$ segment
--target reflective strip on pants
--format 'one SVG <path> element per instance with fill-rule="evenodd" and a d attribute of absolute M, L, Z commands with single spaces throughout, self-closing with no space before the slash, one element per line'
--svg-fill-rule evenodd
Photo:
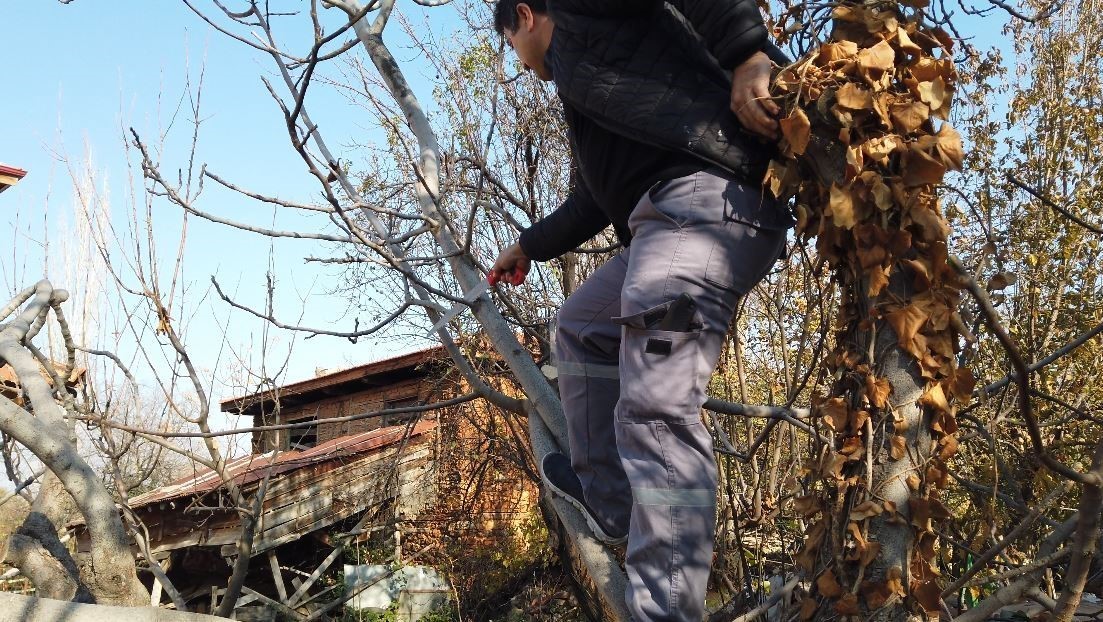
<path fill-rule="evenodd" d="M 566 361 L 557 361 L 555 365 L 557 372 L 561 375 L 568 375 L 584 377 L 610 379 L 619 380 L 619 366 L 588 363 L 578 363 Z"/>
<path fill-rule="evenodd" d="M 678 489 L 656 488 L 632 488 L 634 502 L 639 505 L 657 505 L 691 507 L 713 507 L 716 502 L 714 491 L 709 489 Z"/>

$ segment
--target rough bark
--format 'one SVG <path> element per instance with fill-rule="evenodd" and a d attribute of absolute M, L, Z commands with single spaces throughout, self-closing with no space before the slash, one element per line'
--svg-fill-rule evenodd
<path fill-rule="evenodd" d="M 879 426 L 874 432 L 870 447 L 874 457 L 870 489 L 875 491 L 885 500 L 895 503 L 900 513 L 899 517 L 882 514 L 872 518 L 868 526 L 868 540 L 880 543 L 880 553 L 865 570 L 864 581 L 887 582 L 894 568 L 900 570 L 904 578 L 903 585 L 908 585 L 909 566 L 917 535 L 911 521 L 909 503 L 912 493 L 906 479 L 909 474 L 918 472 L 929 462 L 931 445 L 930 419 L 917 404 L 925 386 L 914 358 L 899 347 L 897 337 L 886 321 L 874 324 L 877 374 L 888 379 L 893 388 L 892 398 L 897 413 L 907 427 L 904 437 L 908 450 L 902 458 L 895 460 L 890 457 L 891 431 L 888 426 Z M 887 607 L 872 613 L 868 620 L 882 622 L 907 620 L 911 615 L 905 607 Z M 903 299 L 908 299 L 907 280 L 912 277 L 899 272 L 890 282 L 889 291 Z"/>
<path fill-rule="evenodd" d="M 71 497 L 65 491 L 57 477 L 50 473 L 43 478 L 43 484 L 24 522 L 10 538 L 7 553 L 7 560 L 32 582 L 38 595 L 42 597 L 80 602 L 93 602 L 92 596 L 81 580 L 78 565 L 59 538 L 59 525 L 64 525 L 75 511 Z"/>
<path fill-rule="evenodd" d="M 69 296 L 64 290 L 56 290 L 45 280 L 37 284 L 33 298 L 23 311 L 0 331 L 0 358 L 14 369 L 33 413 L 0 396 L 0 429 L 32 452 L 52 472 L 85 519 L 91 539 L 91 561 L 80 568 L 80 578 L 97 602 L 135 606 L 148 605 L 149 594 L 138 580 L 128 537 L 113 499 L 94 470 L 82 459 L 69 435 L 70 427 L 62 407 L 54 398 L 50 385 L 42 375 L 37 361 L 21 342 L 34 334 L 34 328 L 52 305 L 64 302 Z M 50 505 L 44 499 L 38 511 Z"/>
<path fill-rule="evenodd" d="M 1079 514 L 1070 563 L 1064 577 L 1065 585 L 1053 614 L 1053 622 L 1067 622 L 1072 620 L 1083 595 L 1084 588 L 1098 544 L 1100 524 L 1103 519 L 1103 488 L 1096 484 L 1086 484 L 1080 500 Z M 1103 439 L 1096 444 L 1090 472 L 1103 476 Z"/>

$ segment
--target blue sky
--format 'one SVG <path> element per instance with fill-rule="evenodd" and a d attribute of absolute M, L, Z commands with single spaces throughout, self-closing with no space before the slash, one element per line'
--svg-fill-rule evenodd
<path fill-rule="evenodd" d="M 49 0 L 6 2 L 0 29 L 0 54 L 3 58 L 0 109 L 4 130 L 0 143 L 0 161 L 29 170 L 28 177 L 0 197 L 0 248 L 16 249 L 0 255 L 0 287 L 5 293 L 30 285 L 43 275 L 41 240 L 49 237 L 53 246 L 65 243 L 59 222 L 72 221 L 73 190 L 64 156 L 77 168 L 90 157 L 100 194 L 110 198 L 115 222 L 125 222 L 131 179 L 123 148 L 122 129 L 133 126 L 149 142 L 172 125 L 163 160 L 169 172 L 185 165 L 191 132 L 187 100 L 176 115 L 189 79 L 194 86 L 203 72 L 202 120 L 197 160 L 218 174 L 256 192 L 306 202 L 317 196 L 317 186 L 289 144 L 279 111 L 259 78 L 275 74 L 270 58 L 213 30 L 179 1 L 77 0 L 68 6 Z M 276 311 L 285 321 L 336 329 L 352 329 L 344 300 L 324 292 L 334 284 L 335 270 L 304 265 L 303 256 L 327 254 L 313 242 L 271 240 L 194 219 L 189 222 L 184 274 L 195 315 L 188 330 L 187 344 L 203 369 L 225 371 L 237 355 L 219 348 L 221 333 L 229 333 L 229 346 L 256 363 L 264 328 L 205 294 L 211 274 L 245 303 L 262 308 L 270 253 L 281 288 Z M 297 340 L 283 382 L 312 376 L 316 367 L 335 368 L 362 363 L 399 352 L 402 346 L 324 338 Z M 272 209 L 210 185 L 200 208 L 228 218 L 280 229 L 324 231 L 328 223 Z M 363 112 L 322 88 L 312 90 L 308 109 L 333 146 L 380 139 L 364 124 Z M 161 203 L 153 212 L 163 256 L 175 251 L 180 223 L 180 210 Z M 268 339 L 277 368 L 293 337 L 285 331 L 269 330 Z M 54 266 L 48 271 L 56 286 L 78 287 L 64 281 L 80 274 Z M 412 56 L 402 48 L 400 25 L 393 22 L 388 31 L 400 58 Z M 411 78 L 419 95 L 428 101 L 431 87 L 416 72 Z M 213 398 L 229 398 L 239 391 L 214 383 Z M 454 22 L 449 9 L 437 10 L 445 29 Z M 332 22 L 341 16 L 332 11 L 324 16 Z"/>

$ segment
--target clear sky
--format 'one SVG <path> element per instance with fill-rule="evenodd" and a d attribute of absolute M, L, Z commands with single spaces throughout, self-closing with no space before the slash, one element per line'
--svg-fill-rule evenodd
<path fill-rule="evenodd" d="M 259 77 L 274 76 L 274 66 L 267 56 L 212 30 L 181 2 L 166 0 L 78 0 L 66 6 L 51 0 L 5 1 L 0 26 L 0 161 L 30 171 L 23 181 L 0 196 L 0 248 L 13 250 L 0 253 L 0 288 L 6 293 L 31 285 L 44 274 L 41 241 L 48 238 L 53 250 L 68 242 L 63 224 L 73 222 L 74 194 L 67 167 L 92 163 L 98 194 L 109 200 L 115 226 L 124 226 L 134 170 L 126 165 L 122 130 L 132 126 L 149 142 L 172 126 L 163 161 L 168 172 L 187 165 L 187 150 L 192 130 L 186 98 L 177 112 L 186 84 L 196 85 L 202 72 L 202 119 L 197 160 L 218 174 L 258 193 L 307 202 L 317 197 L 317 185 L 290 146 L 280 113 Z M 245 303 L 262 309 L 270 251 L 279 285 L 276 314 L 290 323 L 351 330 L 354 324 L 343 299 L 325 292 L 334 285 L 336 270 L 305 265 L 304 256 L 328 254 L 314 242 L 271 240 L 192 218 L 189 225 L 183 275 L 195 313 L 186 335 L 189 347 L 202 368 L 226 373 L 238 355 L 258 360 L 262 325 L 234 311 L 208 293 L 211 274 Z M 348 367 L 426 344 L 386 344 L 319 338 L 304 341 L 299 337 L 281 382 L 313 376 L 315 368 Z M 299 217 L 209 186 L 200 208 L 224 217 L 277 229 L 333 232 L 326 220 Z M 311 92 L 309 110 L 333 147 L 378 140 L 358 110 L 333 93 L 319 87 Z M 163 202 L 153 212 L 166 270 L 177 243 L 181 211 Z M 269 330 L 270 373 L 274 373 L 293 338 L 287 331 Z M 80 269 L 55 263 L 47 271 L 57 287 L 78 288 L 83 279 Z M 421 98 L 430 99 L 430 85 L 416 73 L 411 78 Z M 401 26 L 390 24 L 399 57 L 412 57 L 402 46 Z M 239 391 L 214 384 L 213 398 L 229 398 Z M 217 348 L 225 331 L 236 354 Z M 287 25 L 309 26 L 309 20 L 284 19 Z M 436 13 L 455 24 L 447 8 Z M 333 22 L 342 17 L 331 10 L 326 18 Z M 217 13 L 210 2 L 195 3 Z M 112 343 L 88 344 L 111 349 Z"/>

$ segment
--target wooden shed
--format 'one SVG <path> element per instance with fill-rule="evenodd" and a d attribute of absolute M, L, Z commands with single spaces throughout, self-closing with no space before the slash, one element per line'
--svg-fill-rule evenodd
<path fill-rule="evenodd" d="M 267 483 L 243 596 L 235 613 L 238 619 L 271 619 L 275 612 L 287 619 L 323 619 L 346 599 L 335 579 L 344 561 L 356 563 L 361 551 L 381 551 L 393 561 L 406 562 L 417 549 L 420 563 L 453 565 L 447 555 L 471 556 L 467 545 L 499 550 L 502 542 L 523 530 L 523 522 L 531 519 L 537 492 L 531 455 L 506 460 L 494 451 L 504 437 L 523 439 L 523 424 L 498 412 L 481 399 L 445 407 L 407 409 L 435 404 L 468 393 L 442 348 L 436 347 L 338 371 L 320 370 L 316 377 L 221 402 L 223 411 L 247 415 L 256 427 L 296 424 L 294 429 L 261 430 L 252 434 L 252 453 L 228 462 L 226 473 L 250 499 L 266 479 Z M 129 500 L 130 507 L 143 524 L 151 554 L 193 612 L 212 611 L 225 591 L 243 525 L 219 474 L 199 467 L 182 478 Z M 150 588 L 154 605 L 172 606 L 150 571 L 139 573 Z M 88 551 L 87 535 L 79 523 L 75 527 L 78 548 Z M 347 546 L 359 551 L 350 560 Z"/>

